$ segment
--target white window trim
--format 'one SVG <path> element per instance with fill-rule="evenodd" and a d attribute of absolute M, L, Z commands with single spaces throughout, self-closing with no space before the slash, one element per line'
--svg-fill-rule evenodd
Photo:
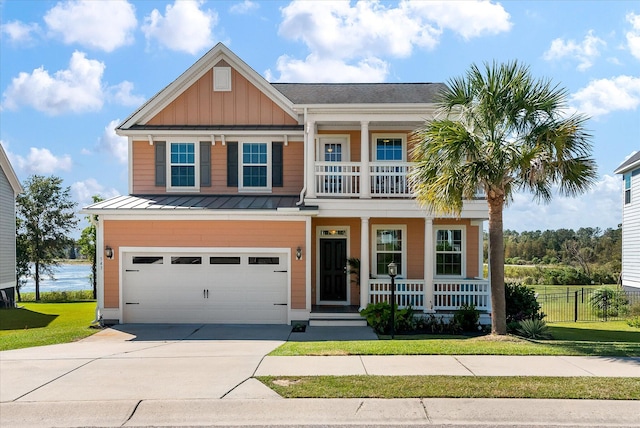
<path fill-rule="evenodd" d="M 166 138 L 166 192 L 181 192 L 185 193 L 192 192 L 200 192 L 200 139 L 186 138 L 173 137 L 171 138 Z M 182 143 L 194 144 L 194 186 L 171 186 L 172 179 L 171 172 L 172 163 L 171 160 L 171 144 Z"/>
<path fill-rule="evenodd" d="M 263 137 L 258 137 L 256 138 L 242 138 L 238 139 L 238 192 L 264 193 L 272 193 L 272 145 L 274 141 L 282 141 Z M 266 187 L 252 187 L 244 186 L 243 164 L 243 153 L 244 145 L 249 143 L 266 144 L 267 150 L 267 162 L 266 166 L 267 168 Z"/>
<path fill-rule="evenodd" d="M 388 272 L 377 273 L 377 232 L 380 230 L 401 230 L 402 234 L 401 257 L 401 262 L 404 269 L 404 272 L 398 275 L 398 278 L 408 279 L 407 252 L 407 241 L 408 237 L 407 232 L 407 226 L 399 224 L 374 224 L 371 228 L 370 251 L 371 249 L 370 267 L 374 277 L 377 278 L 383 278 L 388 277 Z"/>
<path fill-rule="evenodd" d="M 434 271 L 433 274 L 435 278 L 466 278 L 466 258 L 467 248 L 466 225 L 441 225 L 433 227 L 433 239 L 432 243 L 433 249 L 433 267 Z M 437 256 L 438 252 L 436 248 L 437 242 L 437 232 L 440 230 L 461 230 L 461 246 L 462 244 L 461 253 L 461 275 L 441 275 L 437 274 Z"/>
<path fill-rule="evenodd" d="M 372 146 L 371 150 L 373 154 L 374 161 L 379 162 L 407 162 L 407 135 L 399 133 L 388 134 L 372 134 Z M 385 138 L 394 139 L 402 139 L 402 159 L 398 161 L 380 160 L 377 159 L 377 139 L 383 139 Z"/>
<path fill-rule="evenodd" d="M 324 157 L 324 148 L 325 144 L 339 143 L 343 144 L 342 161 L 340 162 L 350 162 L 351 157 L 350 154 L 350 136 L 347 134 L 321 134 L 317 136 L 318 140 L 316 159 L 320 162 L 325 162 Z"/>
<path fill-rule="evenodd" d="M 316 226 L 316 244 L 315 242 L 316 250 L 316 266 L 318 267 L 316 270 L 316 285 L 315 300 L 317 305 L 326 304 L 337 304 L 336 301 L 324 301 L 320 300 L 320 290 L 319 286 L 320 282 L 320 243 L 321 239 L 346 239 L 346 256 L 348 260 L 350 257 L 350 226 Z M 350 275 L 347 274 L 346 283 L 347 288 L 346 299 L 344 303 L 345 305 L 349 305 L 351 300 L 351 290 Z M 321 235 L 323 231 L 335 231 L 333 230 L 342 232 L 342 234 L 329 235 L 325 236 Z"/>

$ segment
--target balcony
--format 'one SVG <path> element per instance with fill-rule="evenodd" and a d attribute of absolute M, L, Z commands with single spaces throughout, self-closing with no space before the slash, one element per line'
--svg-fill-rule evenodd
<path fill-rule="evenodd" d="M 357 197 L 361 195 L 363 182 L 362 165 L 358 162 L 315 162 L 315 192 L 317 196 L 342 197 Z M 412 196 L 407 177 L 414 164 L 407 162 L 370 162 L 368 172 L 369 192 L 372 197 L 388 197 L 407 198 Z"/>

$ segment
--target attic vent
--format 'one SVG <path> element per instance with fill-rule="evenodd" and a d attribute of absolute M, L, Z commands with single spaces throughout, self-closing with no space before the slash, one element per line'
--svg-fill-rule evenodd
<path fill-rule="evenodd" d="M 214 81 L 213 83 L 214 91 L 231 91 L 231 67 L 214 67 Z"/>

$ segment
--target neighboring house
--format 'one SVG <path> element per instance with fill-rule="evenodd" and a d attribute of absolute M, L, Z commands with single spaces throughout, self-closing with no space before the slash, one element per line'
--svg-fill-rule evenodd
<path fill-rule="evenodd" d="M 402 306 L 411 305 L 416 311 L 449 313 L 464 303 L 473 303 L 488 316 L 490 309 L 489 282 L 482 278 L 483 222 L 489 217 L 485 199 L 466 200 L 460 219 L 435 217 L 415 204 L 406 177 L 412 168 L 410 133 L 434 114 L 434 97 L 443 85 L 436 83 L 394 84 L 271 84 L 220 43 L 117 127 L 116 133 L 129 138 L 129 194 L 88 206 L 82 212 L 98 215 L 98 315 L 105 321 L 159 323 L 289 323 L 308 320 L 311 324 L 362 322 L 357 310 L 387 298 L 391 286 L 386 266 L 392 261 L 398 264 L 397 301 Z M 347 258 L 360 259 L 360 284 L 348 271 Z"/>
<path fill-rule="evenodd" d="M 11 307 L 15 305 L 16 267 L 16 196 L 22 192 L 22 187 L 11 165 L 2 145 L 0 145 L 0 307 Z"/>
<path fill-rule="evenodd" d="M 622 245 L 622 270 L 621 279 L 623 287 L 628 290 L 636 291 L 640 291 L 640 151 L 638 151 L 617 168 L 614 172 L 623 176 Z"/>

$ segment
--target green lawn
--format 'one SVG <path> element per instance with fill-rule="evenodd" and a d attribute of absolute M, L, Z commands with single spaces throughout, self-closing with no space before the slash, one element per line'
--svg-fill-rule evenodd
<path fill-rule="evenodd" d="M 464 376 L 375 376 L 359 375 L 357 376 L 276 376 L 257 377 L 259 380 L 285 398 L 464 398 L 516 398 L 640 400 L 640 378 L 554 377 L 486 377 Z"/>
<path fill-rule="evenodd" d="M 94 334 L 97 330 L 89 328 L 91 323 L 94 319 L 96 302 L 80 302 L 78 303 L 21 303 L 22 307 L 18 309 L 0 309 L 0 350 L 7 350 L 46 345 L 72 342 Z"/>

